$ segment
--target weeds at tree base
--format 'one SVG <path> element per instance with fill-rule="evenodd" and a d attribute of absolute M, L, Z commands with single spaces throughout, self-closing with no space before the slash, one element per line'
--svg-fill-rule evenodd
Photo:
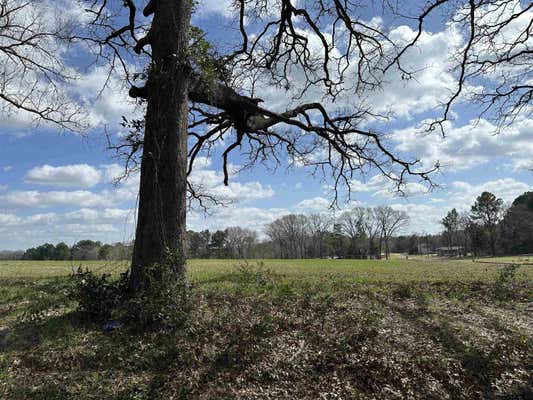
<path fill-rule="evenodd" d="M 112 317 L 122 303 L 127 284 L 128 274 L 122 274 L 120 280 L 113 280 L 109 274 L 103 274 L 99 275 L 80 266 L 71 276 L 72 287 L 69 293 L 70 299 L 77 302 L 77 311 L 88 318 L 93 319 L 100 320 Z"/>
<path fill-rule="evenodd" d="M 104 274 L 100 276 L 88 270 L 78 269 L 71 277 L 72 287 L 68 297 L 77 302 L 77 311 L 89 319 L 100 321 L 111 318 L 122 321 L 138 329 L 174 329 L 183 325 L 186 321 L 190 312 L 190 289 L 185 278 L 176 277 L 172 263 L 173 259 L 168 256 L 164 263 L 146 266 L 143 271 L 144 279 L 144 288 L 132 294 L 128 289 L 129 277 L 128 273 L 121 274 L 118 280 L 111 279 L 110 275 Z"/>

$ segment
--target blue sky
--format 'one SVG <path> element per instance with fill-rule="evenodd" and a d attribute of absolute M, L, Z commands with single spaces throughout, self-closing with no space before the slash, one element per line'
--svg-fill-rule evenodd
<path fill-rule="evenodd" d="M 65 241 L 69 244 L 87 238 L 110 242 L 131 241 L 135 215 L 137 176 L 116 185 L 111 182 L 122 172 L 121 162 L 108 150 L 104 130 L 114 135 L 122 133 L 118 124 L 122 115 L 131 115 L 133 108 L 119 77 L 113 77 L 110 85 L 100 97 L 96 95 L 105 78 L 105 72 L 95 65 L 83 70 L 72 92 L 84 93 L 86 103 L 91 105 L 89 115 L 92 128 L 83 135 L 61 131 L 50 125 L 35 125 L 27 115 L 3 108 L 0 114 L 0 249 L 22 249 L 45 242 Z M 396 197 L 389 184 L 373 171 L 352 181 L 354 191 L 350 202 L 340 204 L 341 210 L 328 211 L 338 213 L 355 205 L 369 206 L 387 204 L 407 212 L 412 219 L 406 232 L 436 232 L 440 230 L 439 222 L 449 209 L 467 210 L 477 195 L 487 189 L 508 202 L 533 186 L 533 120 L 522 116 L 496 136 L 494 126 L 485 120 L 473 121 L 471 108 L 461 103 L 454 108 L 454 120 L 449 124 L 447 137 L 421 135 L 416 128 L 417 124 L 433 112 L 454 80 L 454 75 L 448 69 L 447 55 L 450 48 L 461 44 L 461 35 L 437 19 L 425 31 L 418 48 L 408 55 L 410 65 L 423 67 L 416 80 L 403 82 L 393 76 L 381 91 L 369 96 L 368 101 L 377 109 L 392 110 L 394 117 L 378 128 L 389 133 L 389 146 L 400 153 L 420 158 L 426 166 L 440 160 L 443 169 L 432 177 L 441 187 L 429 192 L 416 181 L 407 185 L 407 198 Z M 306 213 L 326 212 L 331 201 L 328 181 L 313 177 L 303 168 L 281 169 L 271 172 L 260 166 L 233 176 L 228 187 L 223 187 L 219 153 L 210 158 L 200 160 L 193 178 L 232 203 L 226 207 L 214 207 L 207 215 L 199 210 L 190 210 L 187 226 L 192 229 L 218 229 L 235 225 L 247 226 L 260 231 L 267 222 L 290 212 Z M 230 38 L 236 33 L 228 0 L 201 2 L 194 22 L 203 27 L 213 41 L 222 46 L 219 37 Z M 394 36 L 413 35 L 412 27 L 393 23 L 389 26 Z M 265 100 L 281 107 L 280 94 L 274 90 L 265 90 Z M 76 54 L 76 67 L 89 59 Z M 237 155 L 230 162 L 239 166 L 244 160 Z M 367 10 L 368 21 L 373 17 L 372 10 Z"/>

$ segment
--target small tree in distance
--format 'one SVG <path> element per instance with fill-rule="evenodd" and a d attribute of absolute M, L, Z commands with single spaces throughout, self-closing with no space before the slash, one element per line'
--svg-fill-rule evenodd
<path fill-rule="evenodd" d="M 393 235 L 407 224 L 409 220 L 408 215 L 403 211 L 399 211 L 387 206 L 379 206 L 374 209 L 374 212 L 380 228 L 380 247 L 379 245 L 380 252 L 379 257 L 381 257 L 381 252 L 384 248 L 386 259 L 389 259 L 390 253 L 390 240 Z"/>
<path fill-rule="evenodd" d="M 498 229 L 498 223 L 501 218 L 503 210 L 503 200 L 497 197 L 493 194 L 489 192 L 484 192 L 479 196 L 477 197 L 475 202 L 471 208 L 471 216 L 474 221 L 480 221 L 486 232 L 488 237 L 491 254 L 494 256 L 496 255 L 496 248 Z"/>
<path fill-rule="evenodd" d="M 452 210 L 448 212 L 446 216 L 443 218 L 441 222 L 445 229 L 445 236 L 448 243 L 448 247 L 451 248 L 454 244 L 454 243 L 457 238 L 457 234 L 459 227 L 459 215 L 454 207 Z"/>

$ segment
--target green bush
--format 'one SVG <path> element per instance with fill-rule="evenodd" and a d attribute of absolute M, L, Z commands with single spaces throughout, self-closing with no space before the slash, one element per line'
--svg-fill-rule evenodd
<path fill-rule="evenodd" d="M 414 294 L 413 288 L 411 284 L 397 284 L 393 289 L 392 293 L 394 297 L 402 299 L 409 299 L 413 297 L 414 297 L 415 293 Z"/>
<path fill-rule="evenodd" d="M 145 267 L 144 272 L 145 284 L 143 289 L 136 293 L 128 292 L 129 275 L 125 273 L 117 280 L 113 280 L 109 274 L 97 275 L 90 271 L 79 268 L 72 276 L 73 286 L 70 294 L 70 298 L 78 302 L 78 311 L 92 319 L 101 319 L 113 317 L 141 328 L 158 328 L 171 329 L 180 327 L 186 322 L 190 311 L 190 291 L 186 279 L 176 278 L 175 269 L 170 265 L 172 258 L 169 257 L 164 263 Z"/>
<path fill-rule="evenodd" d="M 263 261 L 259 261 L 254 263 L 249 263 L 246 259 L 242 262 L 236 264 L 236 273 L 235 275 L 237 282 L 243 285 L 253 286 L 259 288 L 273 288 L 279 280 L 280 276 L 270 269 L 266 267 Z"/>
<path fill-rule="evenodd" d="M 510 265 L 503 267 L 494 285 L 493 290 L 493 296 L 498 300 L 504 301 L 512 299 L 519 295 L 520 291 L 518 290 L 517 279 L 518 271 L 521 265 L 517 264 Z"/>
<path fill-rule="evenodd" d="M 119 280 L 112 280 L 109 274 L 98 275 L 88 270 L 83 270 L 80 266 L 72 276 L 73 285 L 70 294 L 70 298 L 78 302 L 78 311 L 90 318 L 97 319 L 109 318 L 120 306 L 125 292 L 125 287 L 127 280 L 127 275 L 123 274 Z"/>

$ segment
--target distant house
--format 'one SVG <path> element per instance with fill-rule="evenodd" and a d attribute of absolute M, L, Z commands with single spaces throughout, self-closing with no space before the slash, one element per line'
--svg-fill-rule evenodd
<path fill-rule="evenodd" d="M 460 256 L 464 254 L 463 247 L 461 246 L 453 246 L 449 247 L 440 247 L 436 249 L 437 255 L 441 257 L 456 257 Z"/>

